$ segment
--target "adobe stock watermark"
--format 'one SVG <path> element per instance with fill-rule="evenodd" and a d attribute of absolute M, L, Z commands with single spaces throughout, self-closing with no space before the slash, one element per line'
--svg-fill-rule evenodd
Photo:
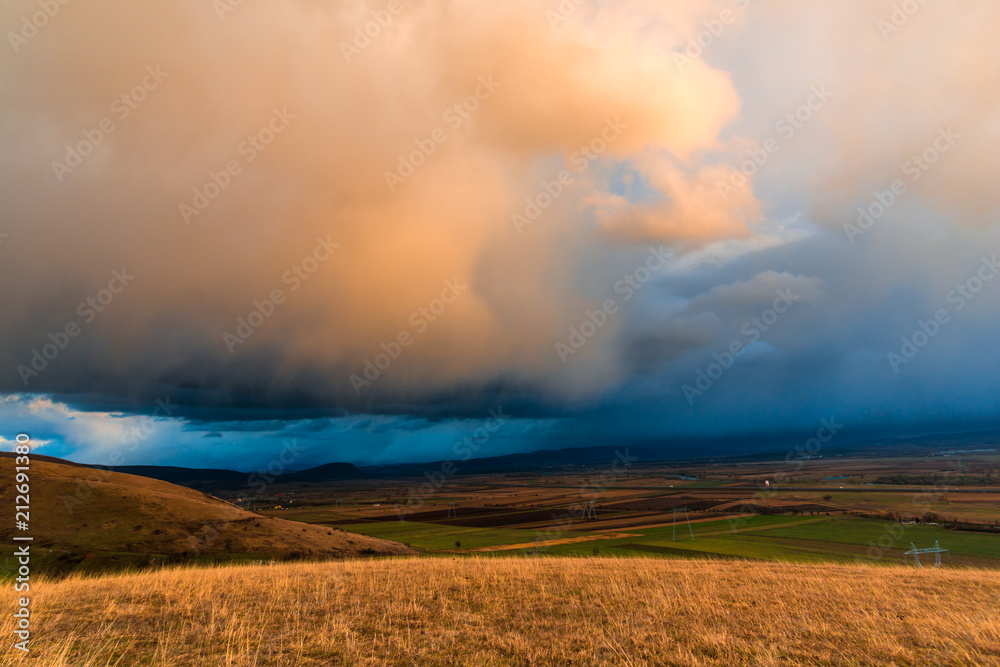
<path fill-rule="evenodd" d="M 448 140 L 450 132 L 457 132 L 487 100 L 502 86 L 502 82 L 495 81 L 492 75 L 479 77 L 478 84 L 471 95 L 452 105 L 445 111 L 442 117 L 448 128 L 438 127 L 431 131 L 427 137 L 414 140 L 415 149 L 405 155 L 398 155 L 398 164 L 395 171 L 384 171 L 384 177 L 391 192 L 393 192 L 409 178 L 437 151 L 438 147 Z"/>
<path fill-rule="evenodd" d="M 278 308 L 286 303 L 288 294 L 281 288 L 275 288 L 262 300 L 254 300 L 252 309 L 247 316 L 237 318 L 234 332 L 224 331 L 222 338 L 230 354 L 235 353 L 237 347 L 247 341 L 274 315 Z M 339 243 L 334 243 L 329 235 L 325 238 L 316 238 L 316 245 L 312 252 L 283 272 L 281 279 L 282 284 L 288 286 L 288 292 L 293 293 L 299 290 L 340 247 Z"/>
<path fill-rule="evenodd" d="M 42 345 L 31 350 L 31 358 L 27 363 L 18 365 L 16 369 L 25 387 L 29 386 L 32 379 L 38 377 L 64 351 L 68 348 L 73 339 L 79 336 L 83 330 L 80 321 L 75 318 L 69 320 L 58 330 L 47 334 L 47 340 Z M 136 278 L 124 267 L 120 270 L 113 270 L 106 287 L 101 289 L 93 295 L 86 298 L 77 305 L 76 312 L 85 326 L 94 322 L 112 303 L 132 282 Z"/>
<path fill-rule="evenodd" d="M 560 0 L 555 9 L 546 9 L 545 16 L 551 29 L 556 30 L 566 23 L 578 10 L 581 5 L 585 4 L 588 0 Z"/>
<path fill-rule="evenodd" d="M 220 22 L 224 20 L 227 14 L 231 13 L 244 4 L 245 0 L 212 0 L 212 6 Z"/>
<path fill-rule="evenodd" d="M 247 136 L 236 148 L 236 153 L 243 159 L 229 159 L 218 171 L 209 170 L 208 178 L 202 186 L 193 188 L 190 202 L 179 203 L 179 212 L 185 224 L 189 224 L 192 218 L 200 215 L 232 183 L 233 179 L 242 173 L 244 165 L 250 164 L 259 157 L 278 136 L 288 128 L 290 121 L 296 119 L 295 115 L 288 112 L 287 107 L 274 108 L 271 117 L 264 126 L 255 133 Z"/>
<path fill-rule="evenodd" d="M 256 488 L 255 496 L 263 494 L 269 485 L 275 482 L 280 475 L 284 474 L 306 449 L 297 445 L 297 439 L 283 439 L 281 452 L 276 456 L 264 467 L 258 468 L 255 472 L 248 475 L 246 487 Z M 188 544 L 195 555 L 199 555 L 205 550 L 211 547 L 232 524 L 233 520 L 220 512 L 216 520 L 202 524 L 201 536 L 188 535 Z M 239 506 L 245 507 L 251 496 L 244 492 L 239 494 L 235 501 Z"/>
<path fill-rule="evenodd" d="M 27 44 L 59 14 L 63 6 L 69 5 L 70 0 L 38 0 L 37 4 L 40 10 L 22 18 L 19 32 L 8 31 L 7 36 L 12 49 L 17 54 L 21 47 Z"/>
<path fill-rule="evenodd" d="M 702 22 L 702 30 L 688 39 L 684 51 L 680 53 L 675 52 L 673 57 L 678 70 L 682 73 L 699 58 L 704 54 L 737 18 L 737 13 L 733 9 L 725 8 L 720 11 L 716 18 L 708 20 Z M 750 5 L 751 0 L 730 0 L 738 11 L 746 11 Z"/>
<path fill-rule="evenodd" d="M 426 500 L 435 494 L 450 479 L 459 471 L 456 461 L 465 462 L 472 458 L 489 440 L 493 434 L 501 429 L 512 416 L 503 412 L 502 405 L 496 408 L 487 410 L 489 418 L 469 435 L 454 443 L 452 449 L 454 459 L 443 461 L 437 471 L 425 472 L 426 481 L 418 487 L 409 487 L 406 505 L 398 504 L 394 508 L 400 522 L 405 522 L 406 516 L 415 512 L 424 506 Z"/>
<path fill-rule="evenodd" d="M 876 23 L 884 41 L 888 41 L 889 37 L 893 34 L 900 31 L 921 8 L 926 4 L 927 0 L 904 0 L 903 3 L 893 4 L 893 10 L 887 19 L 883 18 L 879 18 Z"/>
<path fill-rule="evenodd" d="M 362 51 L 370 46 L 392 22 L 395 16 L 402 12 L 403 8 L 402 0 L 390 0 L 384 9 L 369 11 L 371 19 L 362 24 L 356 25 L 353 31 L 353 38 L 350 43 L 341 41 L 340 48 L 347 63 L 351 63 L 353 58 L 361 55 Z"/>
<path fill-rule="evenodd" d="M 951 469 L 943 472 L 940 479 L 936 479 L 933 485 L 921 488 L 920 492 L 911 498 L 911 504 L 914 510 L 900 513 L 890 512 L 890 516 L 895 515 L 895 520 L 884 522 L 882 532 L 876 540 L 867 541 L 868 548 L 865 554 L 853 556 L 856 563 L 874 563 L 883 559 L 888 551 L 905 537 L 908 525 L 913 525 L 927 519 L 927 516 L 935 502 L 940 502 L 940 496 L 953 488 L 948 484 L 950 475 L 962 474 L 963 464 L 960 456 L 956 459 L 949 459 L 948 464 Z"/>
<path fill-rule="evenodd" d="M 757 342 L 777 322 L 781 315 L 786 313 L 801 297 L 792 293 L 791 288 L 774 290 L 777 296 L 770 307 L 765 309 L 758 315 L 744 322 L 739 330 L 746 340 L 736 339 L 722 353 L 714 352 L 712 356 L 715 360 L 703 369 L 698 368 L 694 384 L 683 384 L 682 391 L 689 406 L 693 405 L 696 397 L 701 397 L 714 386 L 717 381 L 735 364 L 736 359 L 742 356 L 748 346 Z"/>
<path fill-rule="evenodd" d="M 555 350 L 562 363 L 566 364 L 569 358 L 583 348 L 610 320 L 619 311 L 619 301 L 615 298 L 609 298 L 604 300 L 596 310 L 587 310 L 581 323 L 569 327 L 569 338 L 564 342 L 560 340 L 555 343 Z M 661 247 L 657 248 L 649 247 L 649 256 L 644 263 L 615 283 L 613 289 L 614 293 L 621 296 L 621 303 L 627 303 L 651 280 L 654 273 L 663 269 L 667 264 L 667 260 L 673 256 L 673 251 Z"/>
<path fill-rule="evenodd" d="M 751 177 L 782 149 L 781 141 L 774 137 L 770 137 L 758 146 L 746 149 L 747 157 L 740 165 L 739 169 L 731 173 L 728 179 L 718 181 L 716 186 L 724 202 L 728 200 L 729 196 L 748 184 Z M 783 140 L 788 141 L 812 119 L 815 113 L 834 95 L 825 85 L 811 87 L 810 93 L 803 103 L 777 120 L 773 126 L 774 130 Z"/>
<path fill-rule="evenodd" d="M 950 311 L 946 308 L 938 308 L 928 320 L 918 320 L 916 330 L 909 336 L 903 336 L 899 352 L 888 352 L 887 359 L 894 373 L 899 373 L 901 367 L 911 362 L 940 332 L 948 324 L 952 321 L 952 315 L 961 311 L 976 297 L 986 284 L 992 281 L 1000 271 L 996 254 L 989 258 L 983 256 L 977 271 L 964 282 L 959 284 L 946 295 L 946 303 L 952 307 Z"/>
<path fill-rule="evenodd" d="M 414 343 L 416 337 L 426 332 L 429 328 L 461 295 L 469 290 L 468 286 L 463 284 L 457 279 L 446 281 L 439 296 L 412 313 L 408 320 L 415 333 L 405 329 L 400 331 L 390 342 L 381 342 L 379 346 L 381 351 L 372 358 L 366 358 L 361 375 L 353 374 L 348 377 L 357 395 L 360 395 L 363 389 L 369 387 L 402 355 L 403 351 Z"/>
<path fill-rule="evenodd" d="M 748 516 L 755 516 L 759 514 L 757 505 L 754 501 L 759 498 L 765 501 L 774 496 L 778 491 L 778 487 L 792 482 L 791 472 L 797 472 L 803 468 L 806 460 L 817 458 L 824 445 L 830 443 L 845 427 L 837 422 L 835 417 L 820 419 L 820 426 L 813 437 L 808 438 L 804 443 L 796 446 L 785 455 L 784 462 L 790 466 L 794 466 L 794 470 L 780 471 L 773 476 L 773 485 L 768 480 L 768 485 L 765 491 L 759 492 L 741 504 L 739 517 L 729 518 L 730 531 L 735 532 L 748 522 Z"/>
<path fill-rule="evenodd" d="M 516 231 L 520 234 L 540 217 L 544 211 L 550 207 L 574 182 L 576 177 L 574 173 L 583 174 L 589 166 L 608 150 L 609 146 L 619 139 L 628 126 L 621 121 L 620 117 L 606 119 L 604 127 L 598 136 L 585 145 L 580 146 L 567 160 L 573 169 L 562 169 L 553 181 L 541 181 L 541 188 L 535 196 L 526 198 L 526 205 L 521 213 L 511 213 L 511 219 Z"/>
<path fill-rule="evenodd" d="M 170 74 L 161 70 L 160 65 L 146 67 L 145 74 L 137 85 L 115 98 L 110 107 L 112 116 L 105 117 L 98 122 L 96 127 L 84 129 L 81 134 L 83 138 L 75 143 L 66 145 L 63 161 L 53 161 L 51 165 L 58 182 L 62 183 L 66 176 L 82 165 L 85 159 L 99 146 L 104 142 L 105 138 L 117 129 L 115 121 L 124 122 Z"/>
<path fill-rule="evenodd" d="M 109 454 L 103 463 L 95 464 L 85 477 L 79 478 L 74 493 L 64 493 L 61 499 L 67 512 L 72 514 L 75 507 L 89 499 L 98 485 L 109 480 L 114 468 L 124 464 L 125 456 L 123 452 L 132 453 L 136 451 L 141 443 L 149 439 L 156 432 L 155 424 L 157 419 L 172 416 L 179 406 L 170 403 L 170 397 L 156 399 L 154 409 L 151 416 L 142 419 L 121 435 L 120 447 Z"/>
<path fill-rule="evenodd" d="M 31 559 L 30 544 L 23 543 L 33 541 L 34 537 L 26 533 L 30 530 L 31 461 L 30 457 L 31 451 L 30 436 L 25 433 L 20 433 L 15 436 L 14 461 L 12 492 L 18 494 L 14 499 L 14 524 L 21 534 L 13 536 L 14 546 L 18 547 L 13 554 L 17 559 L 17 576 L 13 583 L 14 591 L 24 595 L 17 599 L 17 609 L 13 614 L 14 634 L 20 641 L 14 643 L 14 648 L 30 654 L 29 644 L 31 633 L 31 610 L 32 604 L 30 590 Z"/>
<path fill-rule="evenodd" d="M 856 223 L 844 223 L 843 228 L 847 239 L 852 245 L 856 244 L 856 239 L 866 233 L 896 203 L 908 192 L 906 183 L 900 178 L 892 182 L 886 190 L 878 190 L 873 193 L 874 199 L 866 206 L 861 206 L 857 208 L 858 215 Z M 951 126 L 939 128 L 933 141 L 919 154 L 911 156 L 901 167 L 903 175 L 908 176 L 911 184 L 919 181 L 923 176 L 956 142 L 962 135 L 955 134 Z"/>
<path fill-rule="evenodd" d="M 570 529 L 575 521 L 586 517 L 588 513 L 588 504 L 593 511 L 595 501 L 605 494 L 610 487 L 618 480 L 619 476 L 629 472 L 639 457 L 631 456 L 627 448 L 623 453 L 620 449 L 615 451 L 615 457 L 609 468 L 598 477 L 585 481 L 578 492 L 582 502 L 578 505 L 574 505 L 559 514 L 553 513 L 550 517 L 552 523 L 544 530 L 535 530 L 536 551 L 547 549 L 552 542 L 561 539 L 566 530 Z"/>

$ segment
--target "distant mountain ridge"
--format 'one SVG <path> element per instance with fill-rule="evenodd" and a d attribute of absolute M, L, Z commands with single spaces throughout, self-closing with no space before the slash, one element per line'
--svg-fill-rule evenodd
<path fill-rule="evenodd" d="M 114 471 L 160 480 L 204 491 L 240 491 L 273 484 L 321 484 L 339 481 L 419 477 L 453 463 L 455 475 L 507 473 L 572 466 L 610 466 L 626 457 L 632 466 L 712 460 L 741 461 L 761 461 L 782 458 L 805 442 L 801 434 L 780 434 L 754 442 L 761 450 L 744 452 L 733 443 L 746 444 L 743 440 L 728 441 L 724 438 L 676 440 L 668 446 L 651 443 L 559 448 L 481 458 L 440 460 L 415 463 L 363 466 L 340 462 L 332 462 L 308 469 L 274 474 L 264 470 L 260 472 L 144 465 L 116 467 Z M 863 439 L 824 447 L 823 455 L 880 456 L 889 447 L 895 453 L 927 454 L 948 447 L 992 446 L 1000 442 L 1000 429 L 951 434 L 931 434 Z"/>
<path fill-rule="evenodd" d="M 350 463 L 334 462 L 303 470 L 273 474 L 265 470 L 246 472 L 221 469 L 203 469 L 168 466 L 140 465 L 115 467 L 114 471 L 163 481 L 204 491 L 236 491 L 274 484 L 321 484 L 340 481 L 408 477 L 418 477 L 429 471 L 441 469 L 448 461 L 439 460 L 418 463 L 360 467 Z M 626 458 L 630 463 L 663 461 L 663 455 L 647 448 L 598 446 L 540 451 L 474 459 L 452 461 L 458 474 L 482 474 L 512 472 L 579 465 L 579 466 L 610 465 Z"/>
<path fill-rule="evenodd" d="M 605 464 L 610 466 L 619 461 L 628 460 L 630 464 L 663 462 L 668 459 L 663 452 L 645 447 L 595 446 L 546 450 L 464 460 L 453 460 L 457 474 L 478 474 L 522 471 L 571 466 L 592 466 Z M 401 464 L 364 467 L 365 471 L 375 476 L 394 477 L 423 475 L 428 470 L 440 469 L 449 460 L 440 460 L 411 464 Z"/>
<path fill-rule="evenodd" d="M 357 479 L 364 479 L 370 476 L 351 463 L 329 463 L 317 467 L 295 472 L 272 475 L 265 470 L 261 472 L 243 472 L 219 469 L 198 469 L 168 466 L 123 466 L 115 467 L 113 471 L 150 478 L 201 490 L 238 490 L 258 486 L 266 479 L 276 479 L 283 483 L 321 483 Z"/>

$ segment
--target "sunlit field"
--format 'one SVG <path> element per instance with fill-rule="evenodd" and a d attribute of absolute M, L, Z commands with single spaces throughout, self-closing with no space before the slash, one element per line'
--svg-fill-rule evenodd
<path fill-rule="evenodd" d="M 366 665 L 480 665 L 485 666 L 586 665 L 991 665 L 1000 664 L 1000 574 L 994 571 L 847 565 L 813 565 L 630 558 L 406 558 L 399 559 L 200 568 L 33 582 L 35 639 L 30 663 L 55 666 L 155 665 L 164 666 Z M 3 633 L 10 635 L 11 615 L 5 611 Z"/>

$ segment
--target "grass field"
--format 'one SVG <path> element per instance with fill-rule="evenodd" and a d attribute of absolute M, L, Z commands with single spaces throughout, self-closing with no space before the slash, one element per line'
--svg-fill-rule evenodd
<path fill-rule="evenodd" d="M 383 539 L 398 541 L 420 549 L 431 550 L 455 550 L 455 541 L 460 541 L 462 549 L 469 549 L 519 543 L 535 542 L 536 532 L 531 530 L 515 529 L 461 527 L 429 523 L 391 521 L 387 522 L 338 526 L 345 530 Z M 589 533 L 566 531 L 562 537 L 586 537 Z"/>
<path fill-rule="evenodd" d="M 343 485 L 295 487 L 274 498 L 271 509 L 255 513 L 200 492 L 130 475 L 100 473 L 94 481 L 80 482 L 82 468 L 39 460 L 32 477 L 41 501 L 31 508 L 46 520 L 36 533 L 31 562 L 33 654 L 26 660 L 0 652 L 0 663 L 69 666 L 470 665 L 474 666 L 597 665 L 1000 665 L 1000 534 L 959 530 L 967 526 L 989 531 L 991 524 L 920 525 L 851 515 L 866 503 L 896 506 L 913 491 L 795 489 L 771 493 L 755 487 L 659 487 L 645 477 L 598 493 L 596 518 L 583 516 L 581 487 L 564 482 L 591 479 L 592 472 L 547 476 L 545 489 L 505 483 L 498 477 L 456 481 L 413 508 L 400 504 L 400 495 L 413 481 L 361 481 Z M 904 550 L 937 542 L 951 550 L 945 568 L 902 566 Z M 997 489 L 954 494 L 940 503 L 988 513 L 1000 496 Z M 9 546 L 0 545 L 0 572 L 9 575 L 18 566 Z M 683 519 L 673 526 L 673 509 L 690 506 L 693 541 Z M 249 565 L 293 556 L 310 562 Z M 399 555 L 388 560 L 352 560 L 362 555 Z M 0 623 L 3 632 L 13 621 L 8 612 Z M 14 607 L 9 584 L 6 605 Z"/>
<path fill-rule="evenodd" d="M 426 551 L 463 552 L 480 548 L 511 544 L 533 544 L 536 539 L 544 543 L 538 550 L 553 555 L 592 555 L 597 548 L 599 555 L 658 555 L 666 557 L 721 557 L 801 562 L 846 562 L 860 559 L 871 563 L 902 563 L 911 542 L 921 547 L 930 547 L 937 541 L 951 552 L 944 562 L 953 566 L 1000 567 L 1000 535 L 945 530 L 939 526 L 905 525 L 850 516 L 816 517 L 757 515 L 691 523 L 693 542 L 685 522 L 678 523 L 675 542 L 673 525 L 627 528 L 616 531 L 630 536 L 604 540 L 609 531 L 592 532 L 564 530 L 557 531 L 463 527 L 434 523 L 388 521 L 339 525 L 343 529 L 378 538 L 398 541 Z M 587 541 L 544 546 L 548 538 L 583 538 Z M 525 549 L 497 553 L 509 555 L 536 549 L 531 546 Z M 462 547 L 456 550 L 455 541 L 460 541 Z"/>
<path fill-rule="evenodd" d="M 74 576 L 58 581 L 32 580 L 34 649 L 28 661 L 5 658 L 3 664 L 37 664 L 51 667 L 124 665 L 265 667 L 269 666 L 527 666 L 536 665 L 611 666 L 683 665 L 698 666 L 860 665 L 943 666 L 1000 665 L 1000 573 L 994 571 L 842 565 L 811 565 L 628 558 L 517 558 L 411 557 L 382 560 L 179 569 L 92 578 Z M 13 593 L 8 587 L 0 632 L 11 637 Z"/>
<path fill-rule="evenodd" d="M 216 562 L 402 554 L 410 547 L 424 553 L 517 555 L 536 551 L 552 555 L 630 555 L 743 559 L 803 562 L 901 562 L 911 542 L 925 548 L 937 541 L 951 552 L 947 565 L 1000 568 L 1000 533 L 971 532 L 930 525 L 911 525 L 850 515 L 846 512 L 869 504 L 885 509 L 913 501 L 913 490 L 878 491 L 868 485 L 826 491 L 787 487 L 782 490 L 728 486 L 702 487 L 713 482 L 671 479 L 660 467 L 616 478 L 615 484 L 595 495 L 590 493 L 601 469 L 519 475 L 486 475 L 449 482 L 414 508 L 401 501 L 415 480 L 354 481 L 329 485 L 298 485 L 273 501 L 284 506 L 253 513 L 205 493 L 146 478 L 39 459 L 33 467 L 34 512 L 46 518 L 36 535 L 33 567 L 43 573 L 99 572 L 180 563 L 199 565 Z M 949 491 L 942 487 L 919 498 L 968 512 L 988 512 L 1000 502 L 1000 489 Z M 0 577 L 13 571 L 13 525 L 0 530 Z M 672 509 L 690 507 L 694 541 L 681 521 L 674 541 Z M 595 498 L 598 518 L 584 518 L 578 510 L 586 497 Z M 878 470 L 902 464 L 870 460 L 863 465 Z M 0 456 L 0 469 L 12 473 L 13 459 Z M 863 462 L 841 462 L 836 465 L 858 472 Z M 13 504 L 13 488 L 8 486 L 0 496 Z M 919 470 L 941 462 L 908 462 Z M 720 473 L 713 468 L 697 473 L 701 476 Z M 544 488 L 524 483 L 545 480 Z M 780 514 L 746 514 L 757 510 Z"/>
<path fill-rule="evenodd" d="M 455 477 L 429 495 L 413 494 L 425 480 L 409 479 L 359 481 L 329 489 L 304 485 L 283 490 L 291 492 L 262 514 L 356 532 L 373 537 L 398 541 L 430 553 L 483 553 L 512 556 L 537 551 L 552 555 L 633 555 L 807 562 L 899 564 L 911 546 L 932 547 L 936 541 L 951 552 L 945 566 L 1000 568 L 1000 487 L 980 487 L 958 483 L 962 474 L 997 469 L 1000 459 L 996 453 L 973 453 L 957 459 L 938 456 L 809 459 L 790 464 L 784 461 L 654 464 L 607 477 L 607 466 L 569 466 L 561 469 Z M 682 520 L 673 536 L 673 509 L 689 508 L 694 541 Z M 931 484 L 873 484 L 869 481 L 884 476 L 928 480 Z M 584 517 L 580 509 L 586 500 L 593 500 L 597 518 Z"/>

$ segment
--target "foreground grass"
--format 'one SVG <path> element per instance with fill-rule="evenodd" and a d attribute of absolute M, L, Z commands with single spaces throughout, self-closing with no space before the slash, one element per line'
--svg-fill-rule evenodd
<path fill-rule="evenodd" d="M 994 571 L 914 569 L 896 566 L 816 565 L 650 559 L 546 558 L 423 558 L 185 569 L 56 581 L 32 581 L 34 650 L 26 662 L 5 645 L 3 664 L 96 666 L 113 665 L 369 665 L 519 665 L 1000 665 L 1000 574 Z M 10 639 L 13 592 L 7 592 L 0 632 Z"/>

